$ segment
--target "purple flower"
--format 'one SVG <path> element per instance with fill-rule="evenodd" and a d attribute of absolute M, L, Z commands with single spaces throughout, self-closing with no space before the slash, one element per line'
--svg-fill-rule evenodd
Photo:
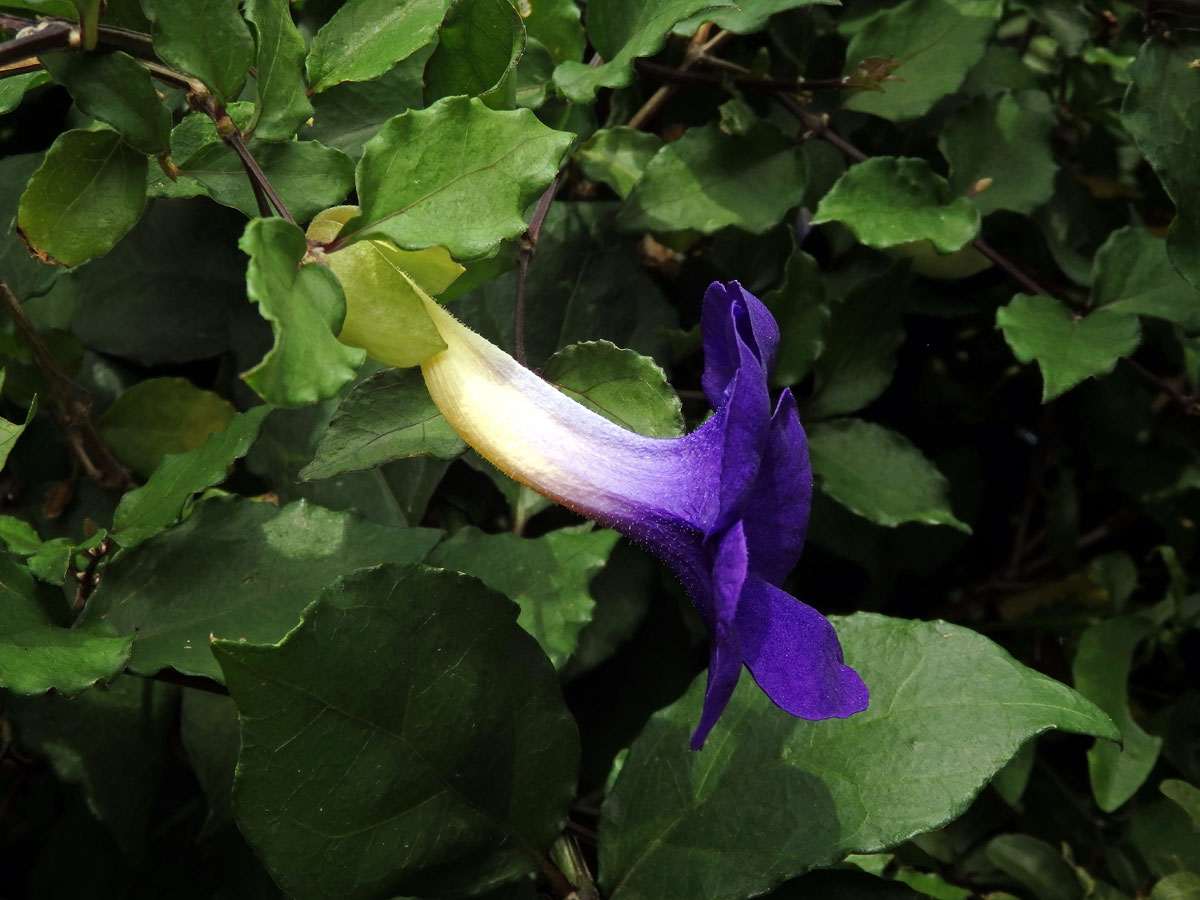
<path fill-rule="evenodd" d="M 766 386 L 779 341 L 778 326 L 765 306 L 736 282 L 712 285 L 705 294 L 702 327 L 706 366 L 701 384 L 716 413 L 695 432 L 678 439 L 654 439 L 630 433 L 569 399 L 427 299 L 426 306 L 447 347 L 421 364 L 431 395 L 448 422 L 483 456 L 509 475 L 557 501 L 619 531 L 656 553 L 678 573 L 712 636 L 704 710 L 691 742 L 698 750 L 729 701 L 744 664 L 761 689 L 781 709 L 804 719 L 844 718 L 866 708 L 869 693 L 856 672 L 846 666 L 835 632 L 823 616 L 779 587 L 800 557 L 811 504 L 812 480 L 805 438 L 791 393 L 785 390 L 772 410 Z"/>

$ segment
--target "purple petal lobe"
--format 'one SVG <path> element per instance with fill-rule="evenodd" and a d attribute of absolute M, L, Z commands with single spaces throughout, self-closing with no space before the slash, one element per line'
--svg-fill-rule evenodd
<path fill-rule="evenodd" d="M 743 526 L 740 520 L 720 538 L 718 544 L 712 570 L 712 589 L 714 604 L 712 628 L 718 631 L 733 629 L 737 608 L 747 576 L 748 554 L 746 538 Z"/>
<path fill-rule="evenodd" d="M 868 692 L 857 672 L 843 664 L 843 654 L 833 627 L 818 612 L 776 587 L 752 576 L 746 582 L 738 607 L 736 624 L 744 660 L 756 682 L 774 703 L 791 714 L 809 720 L 847 717 L 867 708 Z"/>
<path fill-rule="evenodd" d="M 727 385 L 742 363 L 738 343 L 747 345 L 759 363 L 765 377 L 773 370 L 779 339 L 778 326 L 764 304 L 734 281 L 726 284 L 715 282 L 706 290 L 701 320 L 705 365 L 702 386 L 712 407 L 717 410 L 722 403 Z"/>
<path fill-rule="evenodd" d="M 692 750 L 702 749 L 706 738 L 727 705 L 737 684 L 741 672 L 742 658 L 736 630 L 732 627 L 713 630 L 706 691 L 700 721 L 692 736 L 690 745 Z"/>

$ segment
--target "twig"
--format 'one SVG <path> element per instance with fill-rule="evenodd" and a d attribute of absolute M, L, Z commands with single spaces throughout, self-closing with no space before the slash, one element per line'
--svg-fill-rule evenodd
<path fill-rule="evenodd" d="M 574 887 L 561 870 L 549 857 L 539 851 L 531 851 L 534 860 L 538 867 L 546 878 L 557 900 L 569 900 L 575 893 Z"/>
<path fill-rule="evenodd" d="M 88 599 L 98 585 L 101 576 L 97 570 L 101 559 L 111 551 L 112 544 L 108 538 L 86 551 L 88 561 L 83 571 L 75 570 L 73 557 L 68 574 L 76 579 L 77 583 L 76 594 L 71 611 L 73 617 L 77 617 L 83 610 Z"/>
<path fill-rule="evenodd" d="M 561 173 L 554 178 L 538 202 L 528 228 L 521 237 L 517 257 L 517 287 L 514 311 L 514 345 L 515 357 L 519 363 L 526 366 L 524 326 L 525 314 L 525 298 L 529 265 L 539 239 L 542 228 L 560 181 Z"/>
<path fill-rule="evenodd" d="M 5 283 L 0 280 L 0 298 L 27 346 L 33 354 L 34 362 L 50 383 L 51 393 L 60 409 L 59 423 L 63 429 L 66 442 L 90 478 L 104 486 L 124 491 L 136 486 L 129 472 L 114 456 L 90 418 L 91 404 L 62 369 L 26 315 L 20 303 Z"/>
<path fill-rule="evenodd" d="M 998 252 L 980 237 L 974 241 L 972 246 L 983 255 L 1005 271 L 1012 278 L 1033 294 L 1048 296 L 1053 296 L 1052 294 L 1010 260 Z"/>
<path fill-rule="evenodd" d="M 28 60 L 14 63 L 0 67 L 0 79 L 4 79 L 42 70 L 42 63 L 36 58 L 32 58 Z"/>
<path fill-rule="evenodd" d="M 18 19 L 21 24 L 18 31 L 25 31 L 21 35 L 0 45 L 0 66 L 29 59 L 43 53 L 66 49 L 80 44 L 81 36 L 78 28 L 64 21 L 48 21 L 44 23 L 36 23 Z M 0 21 L 0 27 L 12 29 L 15 25 L 8 22 Z M 13 18 L 4 16 L 0 20 Z"/>
<path fill-rule="evenodd" d="M 712 28 L 712 23 L 703 23 L 689 43 L 683 62 L 675 69 L 670 71 L 685 72 L 696 64 L 700 58 L 730 37 L 730 32 L 721 31 L 712 39 L 707 38 Z M 626 124 L 629 128 L 640 129 L 656 114 L 677 89 L 675 83 L 660 86 Z"/>
<path fill-rule="evenodd" d="M 172 669 L 164 669 L 152 675 L 144 676 L 125 668 L 124 673 L 168 684 L 177 685 L 223 696 L 229 696 L 228 688 L 208 678 L 200 676 L 187 675 Z"/>
<path fill-rule="evenodd" d="M 1189 415 L 1200 415 L 1200 397 L 1182 392 L 1179 388 L 1147 369 L 1130 357 L 1122 357 L 1121 362 L 1137 376 L 1169 397 L 1176 403 Z"/>

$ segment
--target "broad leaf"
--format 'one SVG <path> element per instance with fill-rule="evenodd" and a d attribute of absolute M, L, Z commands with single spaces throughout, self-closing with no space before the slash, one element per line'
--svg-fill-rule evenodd
<path fill-rule="evenodd" d="M 970 528 L 953 515 L 948 501 L 948 481 L 904 435 L 859 419 L 848 418 L 814 424 L 808 429 L 809 447 L 813 470 L 822 491 L 855 513 L 881 525 L 894 526 L 907 522 L 919 522 L 932 525 L 945 524 L 969 533 Z"/>
<path fill-rule="evenodd" d="M 368 236 L 387 238 L 406 250 L 442 245 L 458 260 L 491 254 L 503 239 L 519 236 L 526 228 L 525 210 L 555 178 L 574 136 L 547 128 L 528 110 L 493 111 L 476 98 L 447 97 L 425 110 L 407 112 L 388 121 L 366 145 L 355 177 L 362 216 L 346 224 L 346 241 Z M 412 146 L 460 148 L 456 153 L 412 153 Z"/>
<path fill-rule="evenodd" d="M 776 386 L 791 386 L 801 381 L 824 351 L 826 333 L 831 315 L 819 266 L 814 258 L 797 249 L 786 259 L 784 281 L 776 289 L 761 298 L 780 325 L 780 342 L 772 380 Z M 881 318 L 889 321 L 884 328 L 894 333 L 899 331 L 899 318 L 893 315 L 879 316 L 877 309 L 870 321 L 873 326 Z M 851 305 L 852 293 L 841 305 L 839 316 L 845 320 L 858 304 Z M 887 365 L 887 382 L 891 377 L 891 366 Z M 893 352 L 882 356 L 886 359 L 895 356 Z M 888 342 L 880 341 L 876 346 L 883 346 Z M 833 368 L 826 370 L 827 380 Z M 855 359 L 861 360 L 856 348 Z M 894 308 L 889 304 L 886 308 L 890 311 Z M 842 381 L 834 375 L 834 382 Z"/>
<path fill-rule="evenodd" d="M 522 18 L 528 36 L 541 44 L 549 53 L 554 61 L 579 60 L 583 57 L 586 41 L 583 28 L 580 22 L 580 7 L 574 0 L 540 0 L 536 3 L 525 0 L 515 0 L 514 4 Z"/>
<path fill-rule="evenodd" d="M 213 647 L 239 711 L 243 740 L 233 794 L 238 825 L 279 883 L 298 900 L 327 897 L 368 898 L 444 890 L 509 858 L 546 847 L 558 832 L 574 792 L 579 749 L 575 726 L 563 703 L 553 670 L 532 639 L 515 625 L 516 607 L 475 580 L 419 567 L 386 567 L 348 577 L 329 587 L 288 638 L 273 647 L 222 640 Z"/>
<path fill-rule="evenodd" d="M 1097 253 L 1094 261 L 1091 299 L 1094 304 L 1113 312 L 1147 315 L 1173 322 L 1189 333 L 1200 331 L 1200 290 L 1181 276 L 1169 259 L 1167 242 L 1155 237 L 1146 228 L 1126 227 L 1113 232 Z"/>
<path fill-rule="evenodd" d="M 304 40 L 293 23 L 289 0 L 246 0 L 245 13 L 255 35 L 256 84 L 255 113 L 250 129 L 257 138 L 268 141 L 286 141 L 291 139 L 302 124 L 313 115 L 313 107 L 306 96 L 303 74 L 303 62 L 306 50 Z"/>
<path fill-rule="evenodd" d="M 374 468 L 390 461 L 420 455 L 447 460 L 455 459 L 466 448 L 461 439 L 445 421 L 431 399 L 419 369 L 386 369 L 371 376 L 353 388 L 322 435 L 313 460 L 300 472 L 300 478 L 307 481 L 326 479 L 344 472 Z"/>
<path fill-rule="evenodd" d="M 343 81 L 367 81 L 384 74 L 397 63 L 433 41 L 451 0 L 416 0 L 399 4 L 392 0 L 348 0 L 314 36 L 306 63 L 309 82 L 313 93 L 319 93 Z"/>
<path fill-rule="evenodd" d="M 1036 360 L 1044 379 L 1042 399 L 1047 402 L 1088 378 L 1112 372 L 1119 358 L 1134 352 L 1142 335 L 1136 316 L 1102 308 L 1084 316 L 1072 313 L 1055 298 L 1017 294 L 1008 306 L 997 309 L 996 322 L 1017 359 L 1026 363 Z"/>
<path fill-rule="evenodd" d="M 32 71 L 24 74 L 13 76 L 0 80 L 0 114 L 10 112 L 20 104 L 26 92 L 51 80 L 49 74 L 43 71 Z"/>
<path fill-rule="evenodd" d="M 872 59 L 883 59 L 900 64 L 894 71 L 894 80 L 870 82 L 860 91 L 846 98 L 845 108 L 874 114 L 894 121 L 903 121 L 923 115 L 941 98 L 957 90 L 970 70 L 983 56 L 985 46 L 994 31 L 1002 10 L 1000 0 L 968 0 L 961 2 L 946 0 L 908 0 L 901 4 L 880 10 L 855 34 L 846 51 L 846 75 L 854 77 L 861 64 Z"/>
<path fill-rule="evenodd" d="M 332 396 L 353 377 L 366 356 L 364 351 L 344 345 L 335 338 L 345 316 L 345 300 L 336 276 L 320 264 L 302 264 L 308 248 L 303 232 L 295 225 L 278 218 L 253 220 L 248 226 L 238 246 L 251 258 L 246 281 L 248 297 L 259 306 L 260 314 L 271 323 L 276 343 L 259 364 L 241 376 L 265 400 L 279 406 L 299 406 Z"/>
<path fill-rule="evenodd" d="M 85 622 L 107 622 L 121 633 L 135 635 L 130 671 L 149 676 L 165 668 L 220 680 L 219 670 L 209 648 L 211 636 L 270 642 L 280 640 L 298 622 L 301 612 L 333 578 L 373 564 L 422 560 L 440 535 L 429 529 L 396 529 L 365 522 L 349 514 L 333 512 L 302 501 L 280 508 L 239 498 L 201 501 L 181 524 L 110 563 L 82 618 Z M 219 565 L 196 567 L 195 559 L 219 560 Z"/>
<path fill-rule="evenodd" d="M 425 69 L 425 99 L 427 104 L 450 95 L 487 96 L 489 104 L 498 108 L 511 107 L 512 84 L 510 75 L 525 49 L 525 27 L 510 0 L 454 0 L 438 32 L 438 44 Z"/>
<path fill-rule="evenodd" d="M 628 430 L 651 437 L 664 438 L 677 437 L 683 433 L 684 427 L 680 401 L 661 368 L 651 359 L 630 350 L 621 349 L 606 340 L 570 345 L 552 356 L 542 371 L 543 377 L 561 391 L 587 407 Z"/>
<path fill-rule="evenodd" d="M 94 131 L 72 130 L 59 135 L 47 153 L 44 162 L 34 173 L 20 199 L 17 223 L 26 240 L 64 266 L 75 266 L 108 252 L 137 222 L 145 203 L 146 158 L 125 143 L 118 133 L 102 128 Z"/>
<path fill-rule="evenodd" d="M 863 244 L 879 249 L 927 239 L 942 253 L 953 253 L 978 236 L 980 212 L 966 197 L 954 195 L 945 179 L 935 173 L 925 160 L 911 158 L 875 157 L 855 165 L 843 175 L 821 201 L 813 219 L 814 224 L 835 221 L 843 222 Z"/>
<path fill-rule="evenodd" d="M 573 103 L 590 103 L 599 87 L 617 88 L 630 84 L 633 78 L 633 65 L 636 58 L 653 55 L 663 47 L 669 32 L 675 24 L 704 10 L 735 6 L 730 0 L 662 0 L 649 4 L 642 0 L 590 0 L 587 10 L 587 36 L 603 62 L 594 66 L 575 60 L 569 60 L 560 64 L 555 73 L 555 81 L 560 92 Z"/>
<path fill-rule="evenodd" d="M 263 420 L 270 408 L 262 406 L 234 416 L 225 428 L 210 435 L 202 445 L 183 453 L 168 456 L 162 460 L 145 485 L 123 496 L 114 514 L 113 536 L 123 547 L 133 547 L 176 522 L 194 495 L 223 481 L 234 462 L 245 454 L 258 435 Z"/>
<path fill-rule="evenodd" d="M 1175 205 L 1176 216 L 1167 233 L 1168 254 L 1182 274 L 1200 289 L 1200 188 L 1195 175 L 1200 166 L 1200 81 L 1192 64 L 1200 55 L 1200 31 L 1172 28 L 1169 36 L 1155 36 L 1145 43 L 1128 71 L 1131 83 L 1122 108 L 1122 122 L 1156 172 Z"/>
<path fill-rule="evenodd" d="M 238 0 L 190 0 L 184 4 L 176 0 L 141 0 L 143 8 L 154 24 L 153 34 L 155 51 L 165 62 L 199 79 L 212 91 L 218 104 L 236 98 L 254 61 L 254 41 L 247 24 L 240 13 Z"/>
<path fill-rule="evenodd" d="M 1119 734 L 1103 712 L 1065 686 L 1020 665 L 1003 649 L 968 629 L 941 622 L 927 623 L 860 614 L 835 621 L 848 664 L 859 672 L 872 693 L 869 709 L 848 719 L 811 722 L 795 719 L 773 705 L 745 674 L 703 752 L 688 751 L 689 736 L 700 711 L 706 679 L 701 675 L 682 699 L 654 716 L 633 745 L 605 802 L 600 823 L 599 859 L 602 888 L 612 900 L 709 898 L 735 900 L 763 892 L 788 877 L 836 861 L 848 853 L 879 851 L 946 823 L 961 813 L 990 778 L 1030 737 L 1053 728 L 1112 738 Z"/>
<path fill-rule="evenodd" d="M 624 126 L 617 126 L 599 130 L 580 147 L 576 155 L 582 171 L 587 178 L 607 184 L 622 198 L 626 198 L 643 175 L 650 161 L 663 146 L 663 140 L 655 135 Z"/>
<path fill-rule="evenodd" d="M 168 151 L 172 115 L 159 99 L 147 69 L 127 54 L 118 51 L 107 53 L 58 53 L 45 55 L 39 59 L 55 80 L 66 87 L 81 111 L 114 127 L 130 146 L 146 155 Z"/>
<path fill-rule="evenodd" d="M 1166 779 L 1160 783 L 1159 788 L 1162 794 L 1175 802 L 1185 811 L 1196 827 L 1200 830 L 1200 789 L 1185 781 L 1177 779 Z"/>

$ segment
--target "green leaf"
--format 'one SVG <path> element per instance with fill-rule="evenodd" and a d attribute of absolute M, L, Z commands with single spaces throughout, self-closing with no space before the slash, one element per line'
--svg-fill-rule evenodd
<path fill-rule="evenodd" d="M 168 151 L 171 126 L 170 112 L 159 99 L 149 73 L 144 66 L 125 53 L 117 51 L 109 53 L 59 53 L 47 54 L 39 58 L 53 78 L 67 88 L 80 110 L 114 127 L 131 147 L 147 155 Z"/>
<path fill-rule="evenodd" d="M 1142 335 L 1137 317 L 1101 308 L 1085 316 L 1075 315 L 1053 297 L 1017 294 L 1008 306 L 997 309 L 996 320 L 1016 358 L 1025 363 L 1036 360 L 1044 379 L 1042 402 L 1047 402 L 1088 378 L 1112 372 L 1119 358 L 1134 352 Z"/>
<path fill-rule="evenodd" d="M 60 134 L 49 149 L 42 164 L 34 173 L 20 199 L 17 222 L 27 241 L 65 266 L 75 266 L 108 252 L 137 222 L 145 203 L 146 158 L 125 143 L 115 131 L 101 129 L 96 131 L 73 130 Z"/>
<path fill-rule="evenodd" d="M 164 668 L 220 680 L 218 665 L 208 650 L 211 636 L 270 642 L 279 640 L 298 622 L 301 612 L 334 577 L 388 561 L 407 562 L 423 559 L 441 534 L 429 529 L 398 529 L 373 524 L 300 501 L 281 508 L 240 498 L 202 501 L 181 524 L 109 563 L 99 588 L 91 597 L 82 619 L 88 622 L 102 621 L 135 638 L 129 670 L 149 676 Z M 196 567 L 198 559 L 212 560 L 215 564 Z"/>
<path fill-rule="evenodd" d="M 593 530 L 590 524 L 552 531 L 536 539 L 524 538 L 510 532 L 487 534 L 473 527 L 460 529 L 433 550 L 428 559 L 429 563 L 479 578 L 483 583 L 507 596 L 521 607 L 517 623 L 533 636 L 556 668 L 562 668 L 577 647 L 580 632 L 591 621 L 595 601 L 589 589 L 590 582 L 604 567 L 620 535 L 608 529 Z"/>
<path fill-rule="evenodd" d="M 1002 209 L 1028 214 L 1052 196 L 1057 167 L 1051 145 L 1051 135 L 1058 122 L 1050 96 L 1041 91 L 1026 90 L 977 98 L 952 116 L 940 134 L 938 147 L 950 165 L 950 185 L 955 195 L 968 195 L 981 179 L 990 179 L 990 184 L 971 199 L 983 215 Z"/>
<path fill-rule="evenodd" d="M 53 689 L 68 694 L 77 693 L 100 681 L 111 681 L 121 672 L 130 654 L 132 637 L 118 635 L 107 626 L 68 629 L 49 612 L 29 571 L 6 554 L 0 554 L 0 687 L 20 695 L 37 695 Z M 62 604 L 61 595 L 51 598 Z"/>
<path fill-rule="evenodd" d="M 962 3 L 943 0 L 908 0 L 901 4 L 878 11 L 856 32 L 846 51 L 846 75 L 852 76 L 865 59 L 880 58 L 899 62 L 892 79 L 879 84 L 877 90 L 863 90 L 847 97 L 843 105 L 848 109 L 874 114 L 893 121 L 903 121 L 924 115 L 943 97 L 957 90 L 970 70 L 981 58 L 1002 11 L 1002 4 L 996 0 L 966 0 Z"/>
<path fill-rule="evenodd" d="M 451 461 L 462 453 L 465 446 L 457 434 L 445 421 L 430 397 L 419 369 L 386 369 L 371 376 L 353 388 L 322 435 L 313 460 L 300 472 L 300 479 L 307 481 L 326 479 L 345 472 L 372 468 L 394 460 L 420 455 Z"/>
<path fill-rule="evenodd" d="M 875 424 L 851 418 L 812 424 L 807 431 L 813 471 L 823 492 L 855 513 L 880 525 L 894 526 L 907 522 L 919 522 L 932 525 L 944 524 L 969 533 L 970 528 L 954 516 L 949 506 L 947 481 L 931 462 L 903 435 Z"/>
<path fill-rule="evenodd" d="M 563 62 L 555 72 L 555 81 L 560 92 L 573 103 L 589 103 L 600 87 L 614 88 L 629 85 L 633 79 L 633 66 L 636 58 L 654 55 L 664 46 L 668 33 L 675 24 L 703 10 L 735 6 L 728 0 L 662 0 L 649 4 L 641 0 L 589 0 L 586 25 L 588 38 L 604 63 L 592 67 L 574 59 Z"/>
<path fill-rule="evenodd" d="M 1156 633 L 1155 627 L 1145 620 L 1132 617 L 1118 617 L 1090 626 L 1081 636 L 1072 669 L 1075 688 L 1106 712 L 1121 730 L 1121 742 L 1098 741 L 1088 752 L 1089 772 L 1093 794 L 1099 807 L 1106 812 L 1112 812 L 1132 797 L 1149 776 L 1159 756 L 1163 739 L 1146 734 L 1131 715 L 1126 688 L 1135 649 L 1140 642 Z"/>
<path fill-rule="evenodd" d="M 793 140 L 765 121 L 743 136 L 725 135 L 715 123 L 689 130 L 678 140 L 664 145 L 646 166 L 643 176 L 633 187 L 618 217 L 618 225 L 627 230 L 648 230 L 666 232 L 693 229 L 708 235 L 730 224 L 759 235 L 780 222 L 789 209 L 800 202 L 807 178 L 807 164 Z"/>
<path fill-rule="evenodd" d="M 1148 230 L 1131 226 L 1114 231 L 1097 252 L 1093 265 L 1092 303 L 1113 312 L 1147 315 L 1175 323 L 1191 334 L 1200 331 L 1200 291 L 1180 275 L 1169 259 L 1167 243 L 1153 236 Z"/>
<path fill-rule="evenodd" d="M 0 156 L 0 276 L 17 299 L 23 302 L 31 297 L 44 295 L 65 272 L 61 267 L 46 264 L 31 255 L 27 246 L 16 233 L 16 219 L 20 196 L 33 173 L 42 162 L 44 155 L 39 153 Z M 0 90 L 5 84 L 15 79 L 0 79 Z"/>
<path fill-rule="evenodd" d="M 580 9 L 575 0 L 541 0 L 537 3 L 530 0 L 511 0 L 521 17 L 528 36 L 543 46 L 550 54 L 554 62 L 582 59 L 586 44 L 584 30 L 580 22 Z"/>
<path fill-rule="evenodd" d="M 805 417 L 816 417 L 857 411 L 877 398 L 891 382 L 896 365 L 896 355 L 904 339 L 899 299 L 908 289 L 908 278 L 902 268 L 865 280 L 856 286 L 838 303 L 829 305 L 831 320 L 824 330 L 824 349 L 815 364 L 815 389 L 812 398 L 804 404 Z"/>
<path fill-rule="evenodd" d="M 888 157 L 873 157 L 850 168 L 821 200 L 812 223 L 843 222 L 863 244 L 880 249 L 920 240 L 929 240 L 941 253 L 952 253 L 973 240 L 979 234 L 980 212 L 966 197 L 953 195 L 945 179 L 935 173 L 926 161 L 919 159 Z"/>
<path fill-rule="evenodd" d="M 20 104 L 26 92 L 51 81 L 49 74 L 43 71 L 32 71 L 24 74 L 13 76 L 0 80 L 0 114 L 11 112 Z"/>
<path fill-rule="evenodd" d="M 366 145 L 355 176 L 362 215 L 346 225 L 346 241 L 367 237 L 387 238 L 406 250 L 442 245 L 458 260 L 488 255 L 504 240 L 518 236 L 526 229 L 525 210 L 553 180 L 569 149 L 574 136 L 547 128 L 529 110 L 493 111 L 477 98 L 447 97 L 428 109 L 407 112 L 388 121 Z M 444 153 L 446 147 L 460 148 L 458 153 Z M 442 148 L 416 152 L 413 147 Z"/>
<path fill-rule="evenodd" d="M 650 437 L 669 438 L 683 435 L 684 425 L 680 400 L 661 369 L 654 361 L 631 350 L 620 349 L 607 340 L 570 345 L 552 356 L 542 371 L 545 379 L 571 398 L 627 430 Z"/>
<path fill-rule="evenodd" d="M 342 386 L 351 381 L 365 357 L 364 351 L 341 344 L 336 337 L 345 315 L 345 300 L 336 276 L 320 264 L 302 264 L 308 249 L 304 233 L 295 225 L 277 218 L 252 220 L 238 244 L 251 259 L 247 275 L 247 292 L 251 301 L 258 304 L 260 314 L 271 323 L 276 343 L 257 365 L 241 376 L 267 402 L 284 407 L 300 406 L 335 395 Z"/>
<path fill-rule="evenodd" d="M 1045 842 L 1025 834 L 1007 834 L 995 838 L 989 842 L 986 849 L 987 859 L 994 865 L 1029 889 L 1036 900 L 1082 900 L 1084 890 L 1072 867 L 1055 848 Z"/>
<path fill-rule="evenodd" d="M 163 61 L 199 79 L 212 91 L 218 105 L 236 98 L 254 61 L 254 40 L 239 10 L 239 0 L 190 0 L 184 4 L 176 0 L 141 0 L 144 11 L 153 23 L 154 49 Z"/>
<path fill-rule="evenodd" d="M 96 420 L 102 435 L 120 461 L 144 478 L 150 475 L 166 455 L 182 453 L 199 448 L 213 432 L 225 430 L 235 412 L 233 405 L 215 393 L 198 389 L 184 378 L 152 378 L 138 383 L 123 393 L 105 413 Z"/>
<path fill-rule="evenodd" d="M 1185 781 L 1177 779 L 1166 779 L 1159 784 L 1160 792 L 1180 806 L 1189 816 L 1197 829 L 1200 829 L 1200 789 Z"/>
<path fill-rule="evenodd" d="M 25 520 L 6 515 L 0 515 L 0 541 L 9 552 L 22 556 L 28 556 L 36 552 L 42 543 L 35 529 Z"/>
<path fill-rule="evenodd" d="M 859 672 L 872 693 L 868 709 L 848 719 L 811 722 L 795 719 L 774 706 L 748 677 L 743 677 L 703 752 L 688 751 L 689 737 L 701 708 L 706 678 L 698 677 L 682 700 L 654 715 L 634 744 L 602 808 L 598 847 L 601 885 L 610 900 L 689 900 L 696 897 L 736 900 L 766 891 L 786 878 L 835 861 L 850 852 L 875 852 L 953 820 L 1027 739 L 1051 728 L 1116 738 L 1117 730 L 1101 711 L 1065 686 L 1020 665 L 1006 651 L 975 632 L 943 622 L 919 622 L 861 614 L 835 621 L 847 662 Z"/>
<path fill-rule="evenodd" d="M 805 6 L 816 4 L 835 4 L 837 0 L 737 0 L 736 6 L 729 8 L 720 8 L 702 12 L 677 24 L 673 30 L 676 34 L 691 37 L 704 22 L 712 22 L 717 28 L 739 34 L 750 34 L 762 30 L 772 15 Z"/>
<path fill-rule="evenodd" d="M 197 839 L 201 841 L 232 822 L 231 796 L 239 746 L 237 714 L 235 705 L 229 697 L 198 690 L 183 691 L 180 710 L 180 738 L 207 801 L 208 815 Z"/>
<path fill-rule="evenodd" d="M 1200 185 L 1194 175 L 1200 167 L 1200 73 L 1190 64 L 1200 56 L 1200 31 L 1172 28 L 1169 36 L 1155 36 L 1146 42 L 1128 71 L 1131 81 L 1121 112 L 1122 122 L 1144 156 L 1154 169 L 1175 206 L 1176 216 L 1167 232 L 1167 251 L 1173 263 L 1194 286 L 1200 288 Z"/>
<path fill-rule="evenodd" d="M 512 87 L 510 75 L 525 49 L 525 30 L 520 17 L 509 0 L 454 0 L 439 29 L 437 47 L 428 61 L 425 72 L 425 99 L 427 104 L 450 95 L 485 96 L 502 100 L 502 83 Z"/>
<path fill-rule="evenodd" d="M 145 485 L 122 496 L 113 517 L 113 536 L 123 547 L 131 548 L 176 522 L 194 495 L 224 481 L 235 460 L 244 456 L 257 437 L 263 420 L 270 408 L 263 406 L 233 416 L 225 428 L 210 435 L 203 445 L 183 453 L 166 456 L 154 471 Z"/>
<path fill-rule="evenodd" d="M 580 147 L 576 156 L 583 174 L 589 179 L 607 184 L 624 200 L 642 177 L 649 162 L 663 146 L 663 140 L 656 135 L 624 126 L 616 126 L 599 130 Z"/>
<path fill-rule="evenodd" d="M 787 259 L 783 281 L 778 288 L 763 296 L 763 301 L 780 325 L 780 339 L 772 383 L 777 386 L 791 386 L 801 381 L 825 349 L 825 335 L 831 315 L 819 266 L 814 258 L 800 250 L 794 250 Z M 843 316 L 853 308 L 847 306 L 848 297 L 839 312 Z M 899 321 L 892 317 L 894 329 L 899 327 Z M 890 382 L 892 370 L 889 366 L 886 379 Z M 872 324 L 879 320 L 877 315 L 870 320 Z"/>
<path fill-rule="evenodd" d="M 1180 871 L 1163 878 L 1155 884 L 1150 894 L 1150 900 L 1200 900 L 1200 873 Z"/>
<path fill-rule="evenodd" d="M 288 141 L 313 114 L 313 107 L 306 95 L 303 71 L 305 44 L 292 19 L 289 0 L 246 0 L 245 14 L 255 36 L 256 84 L 255 115 L 250 128 L 256 138 L 266 141 Z"/>
<path fill-rule="evenodd" d="M 398 4 L 392 0 L 348 0 L 316 34 L 312 40 L 306 65 L 311 91 L 317 94 L 343 81 L 367 81 L 382 75 L 399 62 L 433 41 L 451 0 L 419 0 Z"/>
<path fill-rule="evenodd" d="M 0 417 L 0 468 L 4 467 L 16 442 L 31 422 L 36 412 L 36 397 L 31 403 L 23 423 L 14 423 Z M 0 387 L 4 382 L 4 370 L 0 368 Z"/>
<path fill-rule="evenodd" d="M 555 838 L 574 794 L 579 748 L 575 725 L 563 703 L 554 672 L 533 640 L 515 625 L 516 607 L 473 579 L 420 567 L 386 567 L 350 576 L 329 587 L 295 630 L 274 647 L 219 640 L 213 647 L 239 711 L 243 739 L 233 794 L 238 825 L 279 883 L 298 900 L 327 897 L 368 898 L 454 889 L 450 885 L 519 850 L 538 852 Z"/>

